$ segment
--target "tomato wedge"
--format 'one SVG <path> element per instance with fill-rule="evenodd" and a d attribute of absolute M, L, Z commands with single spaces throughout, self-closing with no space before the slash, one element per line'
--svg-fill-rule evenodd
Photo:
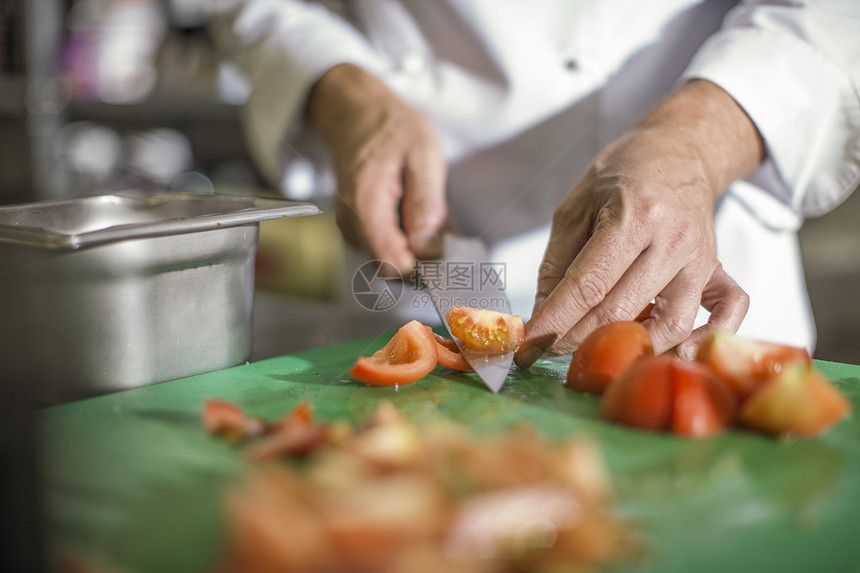
<path fill-rule="evenodd" d="M 740 339 L 728 334 L 716 332 L 708 336 L 700 346 L 696 356 L 696 361 L 706 365 L 718 375 L 732 390 L 741 403 L 766 381 L 778 374 L 790 364 L 797 363 L 808 369 L 811 365 L 811 359 L 806 349 L 764 342 Z"/>
<path fill-rule="evenodd" d="M 609 384 L 604 395 L 600 413 L 603 418 L 624 425 L 653 430 L 672 431 L 679 435 L 702 437 L 717 434 L 732 423 L 736 412 L 734 397 L 725 384 L 705 367 L 699 364 L 684 362 L 667 355 L 644 358 L 635 363 L 617 379 Z"/>
<path fill-rule="evenodd" d="M 454 340 L 450 337 L 444 337 L 437 334 L 427 325 L 427 329 L 431 334 L 436 342 L 437 356 L 437 363 L 442 366 L 452 369 L 465 372 L 470 372 L 473 370 L 461 353 Z"/>
<path fill-rule="evenodd" d="M 206 432 L 215 435 L 221 435 L 230 442 L 238 442 L 248 438 L 261 435 L 264 431 L 264 422 L 261 418 L 247 416 L 239 406 L 226 400 L 216 399 L 208 399 L 204 402 L 203 413 L 203 425 Z"/>
<path fill-rule="evenodd" d="M 672 431 L 679 435 L 701 437 L 717 434 L 732 424 L 736 415 L 736 403 L 730 389 L 710 372 L 695 363 L 678 362 L 673 372 L 673 391 L 674 395 L 672 425 Z"/>
<path fill-rule="evenodd" d="M 276 423 L 269 425 L 266 429 L 266 434 L 273 434 L 278 433 L 285 429 L 299 425 L 310 425 L 314 422 L 313 413 L 313 407 L 310 401 L 304 400 L 295 406 L 289 413 Z"/>
<path fill-rule="evenodd" d="M 525 338 L 525 330 L 521 317 L 514 315 L 491 310 L 460 306 L 454 306 L 447 314 L 447 318 L 452 335 L 464 341 L 465 347 L 471 351 L 498 354 L 516 350 Z"/>
<path fill-rule="evenodd" d="M 391 340 L 382 348 L 369 357 L 360 357 L 348 374 L 355 379 L 376 386 L 389 386 L 413 383 L 430 373 L 436 367 L 438 355 L 436 342 L 426 326 L 414 320 L 401 327 Z"/>
<path fill-rule="evenodd" d="M 670 375 L 673 360 L 662 358 L 645 359 L 635 364 L 606 388 L 601 404 L 600 414 L 604 419 L 625 425 L 652 430 L 663 430 L 668 428 L 671 422 L 672 385 Z"/>
<path fill-rule="evenodd" d="M 635 362 L 646 356 L 653 355 L 653 347 L 647 331 L 640 323 L 632 322 L 614 322 L 597 328 L 586 337 L 575 352 L 571 361 L 566 380 L 567 386 L 578 391 L 602 395 L 608 384 L 625 371 Z"/>
<path fill-rule="evenodd" d="M 850 403 L 838 389 L 819 372 L 802 364 L 790 365 L 766 382 L 745 401 L 740 410 L 740 419 L 748 426 L 770 433 L 780 435 L 794 434 L 800 437 L 807 437 L 815 435 L 829 428 L 848 414 L 851 408 Z"/>

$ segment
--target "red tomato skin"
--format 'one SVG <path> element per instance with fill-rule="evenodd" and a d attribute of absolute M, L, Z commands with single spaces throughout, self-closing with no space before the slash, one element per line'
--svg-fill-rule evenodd
<path fill-rule="evenodd" d="M 671 424 L 673 399 L 670 372 L 676 359 L 667 356 L 645 357 L 635 363 L 619 377 L 607 386 L 601 405 L 600 414 L 604 419 L 624 425 L 651 430 L 667 430 Z"/>
<path fill-rule="evenodd" d="M 647 331 L 640 323 L 631 321 L 610 323 L 596 329 L 587 336 L 573 355 L 566 378 L 567 386 L 578 391 L 602 395 L 609 383 L 623 373 L 635 362 L 647 356 L 653 355 L 653 347 Z"/>
<path fill-rule="evenodd" d="M 271 434 L 278 433 L 289 427 L 301 425 L 311 425 L 314 419 L 313 412 L 313 406 L 311 402 L 304 400 L 298 404 L 285 416 L 279 421 L 266 427 L 266 433 Z"/>
<path fill-rule="evenodd" d="M 704 366 L 682 361 L 675 356 L 663 355 L 646 357 L 636 362 L 618 378 L 609 384 L 604 395 L 600 413 L 603 418 L 623 425 L 650 430 L 671 431 L 682 436 L 701 437 L 715 435 L 732 423 L 736 415 L 735 401 L 729 389 Z"/>
<path fill-rule="evenodd" d="M 492 354 L 498 354 L 516 350 L 525 339 L 525 328 L 520 316 L 491 310 L 460 306 L 455 306 L 447 313 L 446 317 L 452 335 L 463 341 L 465 348 L 471 351 Z"/>
<path fill-rule="evenodd" d="M 471 372 L 473 369 L 462 355 L 459 349 L 453 339 L 449 337 L 443 337 L 435 333 L 428 327 L 436 343 L 437 355 L 437 363 L 442 366 L 452 369 L 464 372 Z"/>
<path fill-rule="evenodd" d="M 809 437 L 817 435 L 834 425 L 851 412 L 851 405 L 842 393 L 826 378 L 814 368 L 807 368 L 801 364 L 788 367 L 765 383 L 751 395 L 740 408 L 740 420 L 748 426 L 769 433 L 782 436 L 791 434 L 801 437 Z"/>
<path fill-rule="evenodd" d="M 707 368 L 695 363 L 677 362 L 672 369 L 672 383 L 674 396 L 672 430 L 675 434 L 693 437 L 706 437 L 718 434 L 733 423 L 737 412 L 736 401 L 731 390 Z"/>
<path fill-rule="evenodd" d="M 212 398 L 204 401 L 203 418 L 203 425 L 207 433 L 223 435 L 228 441 L 236 442 L 262 434 L 264 430 L 264 425 L 261 419 L 254 417 L 248 417 L 238 405 L 226 400 Z"/>
<path fill-rule="evenodd" d="M 806 349 L 764 342 L 739 339 L 729 334 L 716 332 L 708 336 L 699 347 L 696 356 L 696 361 L 707 366 L 728 385 L 740 403 L 744 402 L 758 387 L 791 364 L 798 363 L 803 365 L 808 369 L 811 365 L 811 359 Z"/>
<path fill-rule="evenodd" d="M 435 341 L 424 325 L 414 320 L 403 326 L 385 346 L 369 357 L 360 357 L 348 374 L 356 380 L 375 386 L 391 386 L 412 383 L 423 378 L 435 368 L 438 356 Z"/>

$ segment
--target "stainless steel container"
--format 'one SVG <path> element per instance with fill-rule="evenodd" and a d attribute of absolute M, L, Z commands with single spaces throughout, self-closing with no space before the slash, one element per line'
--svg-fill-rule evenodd
<path fill-rule="evenodd" d="M 140 386 L 231 366 L 250 358 L 255 254 L 260 220 L 318 214 L 314 205 L 260 198 L 126 191 L 86 198 L 37 203 L 0 208 L 0 342 L 2 383 L 24 382 L 43 386 L 48 401 Z"/>

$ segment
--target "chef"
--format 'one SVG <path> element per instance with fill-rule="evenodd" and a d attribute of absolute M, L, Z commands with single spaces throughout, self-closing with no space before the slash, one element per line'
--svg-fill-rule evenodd
<path fill-rule="evenodd" d="M 606 322 L 631 319 L 653 299 L 651 319 L 645 322 L 657 352 L 673 347 L 688 358 L 709 330 L 738 331 L 741 336 L 812 348 L 816 338 L 795 235 L 804 218 L 832 210 L 860 184 L 860 2 L 733 2 L 678 0 L 368 0 L 309 2 L 297 0 L 218 0 L 215 30 L 218 42 L 243 70 L 252 88 L 245 110 L 250 143 L 263 171 L 290 194 L 290 174 L 298 163 L 311 162 L 322 180 L 336 180 L 336 217 L 345 239 L 408 274 L 417 258 L 438 256 L 442 234 L 450 229 L 486 240 L 496 261 L 506 264 L 506 288 L 514 311 L 529 317 L 527 342 L 517 358 L 528 366 L 544 352 L 569 353 L 589 331 Z"/>

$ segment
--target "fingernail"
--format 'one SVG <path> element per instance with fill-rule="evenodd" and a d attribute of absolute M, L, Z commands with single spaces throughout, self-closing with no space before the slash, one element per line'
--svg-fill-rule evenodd
<path fill-rule="evenodd" d="M 543 336 L 537 337 L 528 342 L 515 353 L 514 360 L 518 367 L 525 369 L 529 368 L 532 364 L 538 360 L 555 341 L 558 335 L 553 334 L 549 334 Z"/>
<path fill-rule="evenodd" d="M 525 369 L 529 368 L 532 364 L 540 358 L 543 353 L 541 349 L 532 346 L 528 346 L 516 352 L 514 357 L 514 361 L 519 368 Z"/>

